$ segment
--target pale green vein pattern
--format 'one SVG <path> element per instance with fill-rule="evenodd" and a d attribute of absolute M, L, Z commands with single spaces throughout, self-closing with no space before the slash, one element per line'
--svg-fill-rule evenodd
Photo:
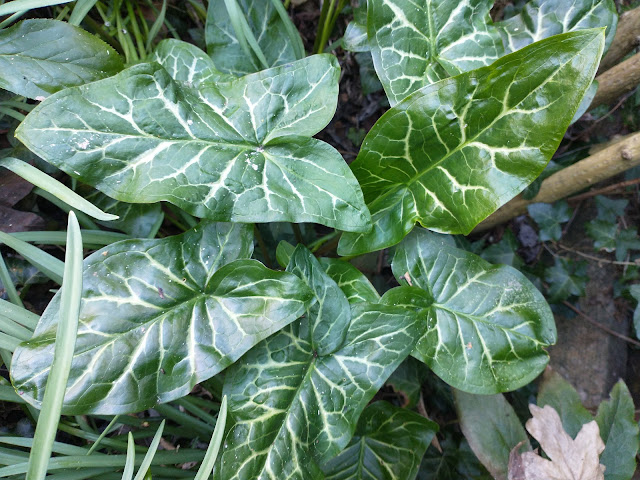
<path fill-rule="evenodd" d="M 419 228 L 410 234 L 397 248 L 392 265 L 394 274 L 400 283 L 424 289 L 434 302 L 422 310 L 422 320 L 426 325 L 427 331 L 419 341 L 412 355 L 424 362 L 447 383 L 467 393 L 490 394 L 515 389 L 528 383 L 541 373 L 549 359 L 543 348 L 556 342 L 556 331 L 552 313 L 542 294 L 519 271 L 504 265 L 492 265 L 477 256 L 450 246 L 435 234 Z"/>
<path fill-rule="evenodd" d="M 583 29 L 598 27 L 606 27 L 605 53 L 609 47 L 615 35 L 618 17 L 616 7 L 613 0 L 532 0 L 525 5 L 519 14 L 495 24 L 503 38 L 506 53 L 511 53 L 532 43 L 557 34 Z"/>
<path fill-rule="evenodd" d="M 239 42 L 223 0 L 210 0 L 209 5 L 205 33 L 208 53 L 221 71 L 237 75 L 244 75 L 262 70 L 264 68 L 255 56 L 248 56 Z M 294 46 L 285 33 L 285 27 L 271 0 L 238 0 L 239 7 L 245 15 L 248 25 L 255 37 L 260 48 L 264 54 L 269 66 L 276 66 L 297 60 Z"/>
<path fill-rule="evenodd" d="M 600 28 L 559 35 L 536 43 L 497 60 L 494 64 L 429 85 L 414 93 L 383 115 L 367 135 L 357 159 L 350 165 L 362 188 L 374 225 L 369 233 L 342 235 L 338 250 L 340 255 L 355 255 L 395 245 L 412 229 L 416 221 L 435 231 L 467 234 L 482 220 L 517 194 L 540 174 L 557 147 L 595 73 L 602 51 L 605 36 Z"/>
<path fill-rule="evenodd" d="M 188 394 L 195 384 L 214 375 L 231 364 L 254 345 L 294 320 L 305 311 L 311 300 L 311 291 L 290 273 L 271 271 L 255 260 L 249 260 L 253 247 L 251 227 L 204 222 L 183 235 L 157 240 L 127 240 L 109 245 L 85 259 L 79 329 L 63 412 L 74 414 L 94 413 L 113 414 L 140 411 Z M 25 400 L 39 406 L 52 359 L 59 300 L 58 294 L 45 311 L 31 340 L 18 347 L 13 358 L 11 373 L 14 386 Z"/>
<path fill-rule="evenodd" d="M 392 106 L 423 86 L 433 83 L 441 79 L 490 64 L 503 54 L 503 47 L 499 32 L 491 23 L 489 15 L 493 0 L 423 0 L 418 2 L 411 0 L 368 0 L 367 31 L 376 70 Z"/>
<path fill-rule="evenodd" d="M 415 478 L 423 456 L 438 428 L 437 424 L 412 411 L 396 407 L 386 402 L 379 401 L 372 404 L 366 408 L 360 418 L 353 438 L 349 444 L 339 455 L 322 466 L 326 480 L 410 480 Z"/>
<path fill-rule="evenodd" d="M 349 303 L 367 302 L 372 303 L 376 303 L 380 300 L 380 296 L 375 288 L 364 274 L 354 266 L 346 261 L 335 258 L 323 257 L 318 260 L 327 273 L 338 285 L 347 297 Z"/>
<path fill-rule="evenodd" d="M 334 114 L 337 100 L 339 67 L 334 56 L 315 55 L 296 62 L 225 82 L 209 82 L 216 74 L 212 62 L 182 41 L 161 44 L 155 58 L 167 66 L 169 72 L 157 63 L 138 64 L 109 79 L 60 92 L 46 100 L 30 113 L 15 133 L 30 149 L 49 162 L 116 199 L 131 203 L 171 202 L 194 215 L 219 221 L 248 222 L 316 222 L 347 231 L 366 231 L 369 227 L 370 217 L 357 182 L 339 153 L 330 145 L 310 137 L 325 127 Z"/>
<path fill-rule="evenodd" d="M 219 480 L 236 479 L 264 480 L 323 479 L 318 465 L 335 456 L 349 441 L 362 410 L 392 372 L 409 353 L 424 330 L 414 315 L 406 313 L 405 309 L 375 304 L 359 303 L 351 306 L 351 322 L 342 347 L 330 355 L 318 355 L 312 348 L 310 324 L 307 319 L 302 319 L 256 346 L 229 370 L 225 378 L 224 394 L 229 398 L 231 428 L 225 440 L 222 457 L 214 472 L 214 478 Z"/>

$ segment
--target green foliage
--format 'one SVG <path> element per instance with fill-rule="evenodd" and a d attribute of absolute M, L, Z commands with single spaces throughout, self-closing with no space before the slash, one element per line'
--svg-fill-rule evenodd
<path fill-rule="evenodd" d="M 24 240 L 64 245 L 65 232 L 0 233 L 0 240 L 55 282 L 64 284 L 40 317 L 25 310 L 14 283 L 31 284 L 36 272 L 14 275 L 0 261 L 0 276 L 13 303 L 0 301 L 0 353 L 17 395 L 0 379 L 0 398 L 42 410 L 57 378 L 57 407 L 39 416 L 51 442 L 60 409 L 68 417 L 57 427 L 76 443 L 55 443 L 31 464 L 22 447 L 37 453 L 39 441 L 0 436 L 0 477 L 17 478 L 31 468 L 55 478 L 134 478 L 166 478 L 265 479 L 372 479 L 490 478 L 487 472 L 504 474 L 511 447 L 527 439 L 513 409 L 501 395 L 474 397 L 513 390 L 530 382 L 544 369 L 556 332 L 551 311 L 542 294 L 517 268 L 526 269 L 511 231 L 471 243 L 413 227 L 417 224 L 441 233 L 466 233 L 528 185 L 543 171 L 576 113 L 588 103 L 599 60 L 615 31 L 616 17 L 610 0 L 579 0 L 530 3 L 499 24 L 489 20 L 489 0 L 434 0 L 421 6 L 404 0 L 360 1 L 342 44 L 358 52 L 364 95 L 383 87 L 392 106 L 366 135 L 356 160 L 349 167 L 334 147 L 314 137 L 332 121 L 338 102 L 340 67 L 332 54 L 305 55 L 302 39 L 280 0 L 217 0 L 188 2 L 193 23 L 206 25 L 188 32 L 191 39 L 206 38 L 207 53 L 179 38 L 175 8 L 164 2 L 155 20 L 147 19 L 136 1 L 81 1 L 44 12 L 71 21 L 26 20 L 0 32 L 0 87 L 41 103 L 0 95 L 0 112 L 39 168 L 4 158 L 0 162 L 40 188 L 35 192 L 64 211 L 79 210 L 85 247 L 102 246 L 79 264 L 80 240 L 69 241 L 66 252 L 79 258 L 65 263 Z M 638 431 L 627 391 L 619 385 L 597 416 L 610 448 L 605 451 L 609 473 L 627 475 Z M 617 221 L 627 204 L 600 198 L 598 217 L 588 231 L 620 258 L 640 246 L 636 231 Z M 582 268 L 559 257 L 545 278 L 554 302 L 582 293 Z M 570 213 L 566 204 L 530 206 L 542 240 L 558 240 Z M 538 400 L 563 405 L 562 419 L 577 426 L 584 418 L 570 389 L 548 382 Z M 455 415 L 448 385 L 453 386 L 464 441 L 454 422 L 441 431 L 442 453 L 429 446 L 440 427 L 423 413 L 426 403 L 443 417 Z M 314 52 L 323 50 L 345 1 L 324 1 Z M 80 313 L 68 313 L 68 282 L 74 282 Z M 69 374 L 57 367 L 57 345 L 65 340 Z M 40 170 L 45 162 L 63 171 L 58 182 Z M 63 332 L 67 321 L 78 317 L 76 341 Z M 197 473 L 166 466 L 186 462 L 202 463 Z M 175 452 L 157 450 L 162 439 L 178 444 Z M 160 417 L 124 415 L 154 408 Z M 175 37 L 152 44 L 164 27 Z M 385 252 L 352 259 L 390 246 L 391 273 Z M 366 131 L 353 129 L 350 137 L 357 146 Z M 124 424 L 134 431 L 125 438 L 113 432 Z M 97 31 L 115 50 L 77 25 Z M 562 388 L 567 392 L 570 405 L 557 399 Z M 613 450 L 625 451 L 618 465 Z M 197 445 L 211 439 L 206 453 Z"/>
<path fill-rule="evenodd" d="M 571 261 L 565 258 L 559 257 L 555 257 L 555 262 L 553 266 L 545 270 L 544 277 L 545 281 L 549 283 L 548 296 L 548 300 L 553 303 L 559 303 L 570 298 L 572 296 L 580 297 L 584 295 L 587 279 L 587 263 L 583 261 Z"/>
<path fill-rule="evenodd" d="M 569 221 L 571 217 L 571 209 L 566 201 L 562 201 L 552 204 L 537 203 L 529 205 L 527 208 L 529 215 L 537 224 L 539 228 L 539 237 L 540 241 L 546 241 L 551 240 L 556 241 L 560 240 L 562 233 L 562 228 L 561 224 Z"/>

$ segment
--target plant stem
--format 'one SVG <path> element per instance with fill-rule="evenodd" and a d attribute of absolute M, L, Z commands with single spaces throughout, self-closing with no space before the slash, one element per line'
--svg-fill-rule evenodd
<path fill-rule="evenodd" d="M 640 7 L 636 7 L 635 9 L 627 11 L 620 16 L 614 39 L 609 49 L 600 64 L 598 73 L 601 73 L 611 68 L 615 65 L 629 52 L 640 44 Z"/>
<path fill-rule="evenodd" d="M 640 53 L 638 53 L 595 78 L 599 83 L 599 87 L 595 96 L 589 107 L 589 111 L 603 104 L 609 104 L 613 102 L 622 95 L 635 89 L 640 82 Z"/>

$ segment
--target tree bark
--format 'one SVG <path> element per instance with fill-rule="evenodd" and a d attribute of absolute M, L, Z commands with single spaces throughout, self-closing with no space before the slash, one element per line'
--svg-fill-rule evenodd
<path fill-rule="evenodd" d="M 638 53 L 595 78 L 599 81 L 599 86 L 596 94 L 588 110 L 590 110 L 600 105 L 606 104 L 610 104 L 622 95 L 631 91 L 640 83 L 640 53 Z"/>
<path fill-rule="evenodd" d="M 601 62 L 598 73 L 600 74 L 616 65 L 625 55 L 640 44 L 640 7 L 628 11 L 621 15 L 618 24 L 614 39 L 608 51 Z"/>
<path fill-rule="evenodd" d="M 636 133 L 623 140 L 615 142 L 606 148 L 552 175 L 543 181 L 537 196 L 530 200 L 526 200 L 519 196 L 510 201 L 481 223 L 475 228 L 474 232 L 482 232 L 522 214 L 526 213 L 528 205 L 535 203 L 552 203 L 582 190 L 596 183 L 614 176 L 640 164 L 640 133 Z"/>

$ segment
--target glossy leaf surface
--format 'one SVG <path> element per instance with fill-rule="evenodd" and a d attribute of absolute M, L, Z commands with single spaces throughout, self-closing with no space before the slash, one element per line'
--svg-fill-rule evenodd
<path fill-rule="evenodd" d="M 292 255 L 287 270 L 302 279 L 313 292 L 316 300 L 309 308 L 307 313 L 312 331 L 311 336 L 313 350 L 319 355 L 324 355 L 334 352 L 343 344 L 351 316 L 350 306 L 346 296 L 335 281 L 325 272 L 320 263 L 307 248 L 302 245 L 298 245 Z"/>
<path fill-rule="evenodd" d="M 415 478 L 421 459 L 438 429 L 438 425 L 412 411 L 396 407 L 386 402 L 380 401 L 372 404 L 365 409 L 360 418 L 353 438 L 347 447 L 336 457 L 322 466 L 326 480 L 406 480 Z"/>
<path fill-rule="evenodd" d="M 346 261 L 335 258 L 322 257 L 318 260 L 327 273 L 338 285 L 347 297 L 349 303 L 356 303 L 361 302 L 376 303 L 380 300 L 380 296 L 374 287 L 364 274 L 354 266 Z"/>
<path fill-rule="evenodd" d="M 583 30 L 544 40 L 498 60 L 493 65 L 447 79 L 419 90 L 385 113 L 369 132 L 358 156 L 351 167 L 359 181 L 373 218 L 374 228 L 368 233 L 342 235 L 338 251 L 342 255 L 359 254 L 395 245 L 412 229 L 416 221 L 428 228 L 442 232 L 467 234 L 482 220 L 518 193 L 540 174 L 556 149 L 594 75 L 602 52 L 604 36 L 600 30 Z"/>
<path fill-rule="evenodd" d="M 225 5 L 225 0 L 212 0 L 209 5 L 205 32 L 206 38 L 207 50 L 217 67 L 223 72 L 239 75 L 257 72 L 264 68 L 256 57 L 247 55 L 239 40 Z M 269 67 L 281 65 L 297 60 L 294 46 L 284 34 L 285 28 L 284 23 L 274 6 L 271 0 L 238 0 L 238 4 L 247 21 L 249 27 L 256 39 L 259 46 L 266 58 Z"/>
<path fill-rule="evenodd" d="M 64 88 L 87 83 L 111 76 L 123 69 L 123 61 L 116 51 L 98 38 L 79 28 L 64 22 L 48 19 L 30 19 L 19 23 L 0 32 L 0 87 L 26 97 L 40 100 Z"/>
<path fill-rule="evenodd" d="M 506 53 L 511 53 L 532 43 L 551 36 L 576 30 L 600 27 L 607 27 L 605 45 L 606 52 L 614 38 L 618 19 L 616 7 L 613 0 L 532 0 L 525 4 L 520 13 L 496 24 L 503 38 Z"/>
<path fill-rule="evenodd" d="M 422 309 L 421 319 L 426 325 L 426 333 L 419 341 L 412 355 L 425 363 L 446 382 L 458 389 L 471 393 L 487 394 L 516 389 L 534 379 L 545 367 L 549 357 L 543 348 L 555 342 L 556 331 L 552 313 L 542 295 L 519 271 L 504 265 L 492 265 L 477 256 L 450 246 L 436 235 L 425 230 L 417 230 L 407 237 L 397 248 L 392 265 L 393 273 L 401 284 L 411 283 L 414 289 L 420 288 L 433 299 L 433 305 Z"/>
<path fill-rule="evenodd" d="M 254 345 L 294 320 L 305 311 L 311 300 L 311 291 L 293 275 L 269 270 L 257 261 L 248 260 L 253 248 L 251 228 L 243 226 L 205 222 L 184 234 L 159 240 L 127 240 L 109 245 L 85 259 L 80 324 L 65 400 L 65 411 L 72 414 L 93 413 L 116 414 L 143 410 L 188 394 L 195 384 L 216 374 L 236 360 Z M 58 294 L 44 313 L 31 339 L 16 350 L 12 365 L 12 381 L 24 399 L 37 406 L 41 400 L 53 353 L 59 298 Z"/>
<path fill-rule="evenodd" d="M 500 33 L 490 22 L 489 12 L 493 4 L 493 0 L 429 0 L 425 2 L 417 2 L 410 0 L 368 0 L 367 32 L 376 70 L 392 106 L 420 88 L 447 77 L 488 65 L 502 55 L 503 49 Z"/>
<path fill-rule="evenodd" d="M 335 56 L 316 55 L 297 62 L 226 82 L 209 82 L 216 74 L 212 63 L 186 43 L 173 41 L 154 57 L 168 67 L 169 72 L 157 63 L 138 64 L 112 78 L 60 92 L 39 105 L 18 128 L 17 136 L 34 152 L 56 166 L 118 200 L 134 203 L 150 203 L 166 200 L 197 216 L 219 221 L 250 222 L 292 221 L 321 223 L 348 231 L 361 231 L 369 228 L 369 216 L 358 184 L 339 153 L 326 143 L 309 137 L 322 129 L 332 117 L 336 106 L 339 70 Z"/>
<path fill-rule="evenodd" d="M 388 377 L 409 353 L 424 330 L 422 323 L 403 309 L 375 304 L 359 303 L 351 306 L 351 320 L 343 345 L 331 355 L 318 355 L 313 351 L 310 324 L 307 318 L 290 326 L 256 346 L 227 372 L 224 390 L 229 399 L 230 415 L 233 426 L 225 439 L 225 446 L 214 479 L 265 479 L 269 478 L 308 479 L 323 478 L 319 465 L 335 456 L 348 444 L 362 410 Z"/>

